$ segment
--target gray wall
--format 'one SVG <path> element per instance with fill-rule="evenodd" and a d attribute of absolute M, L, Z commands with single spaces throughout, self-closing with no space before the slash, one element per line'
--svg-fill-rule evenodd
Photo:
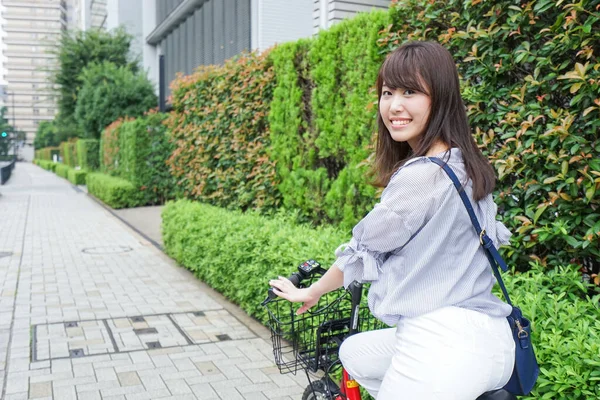
<path fill-rule="evenodd" d="M 189 75 L 199 65 L 221 64 L 226 60 L 250 48 L 250 0 L 209 0 L 204 3 L 168 34 L 160 43 L 160 51 L 165 57 L 166 82 L 171 82 L 179 71 Z M 157 0 L 157 24 L 161 23 L 176 7 L 183 0 Z M 167 96 L 171 90 L 167 88 Z"/>

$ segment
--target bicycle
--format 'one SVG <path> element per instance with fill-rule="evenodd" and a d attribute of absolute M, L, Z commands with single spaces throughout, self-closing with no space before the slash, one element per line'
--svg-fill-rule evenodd
<path fill-rule="evenodd" d="M 353 281 L 347 289 L 340 288 L 322 297 L 314 307 L 299 316 L 295 314 L 294 306 L 286 300 L 278 297 L 270 287 L 267 297 L 261 304 L 268 311 L 272 343 L 275 362 L 282 374 L 289 373 L 296 374 L 300 368 L 306 373 L 309 383 L 302 396 L 302 400 L 362 400 L 358 383 L 349 376 L 339 360 L 339 348 L 346 338 L 361 331 L 381 328 L 386 326 L 374 318 L 363 301 L 363 284 Z M 316 260 L 308 260 L 298 266 L 298 271 L 293 273 L 288 279 L 297 287 L 308 287 L 315 280 L 327 272 Z M 482 394 L 475 400 L 516 400 L 515 396 L 506 390 L 500 389 Z M 341 375 L 340 384 L 336 383 L 335 377 Z M 313 382 L 311 374 L 317 378 Z"/>

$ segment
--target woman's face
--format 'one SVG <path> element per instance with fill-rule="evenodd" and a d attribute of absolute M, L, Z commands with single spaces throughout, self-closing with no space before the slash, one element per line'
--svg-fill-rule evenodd
<path fill-rule="evenodd" d="M 423 93 L 408 89 L 401 88 L 393 89 L 386 86 L 384 82 L 379 103 L 379 111 L 385 125 L 390 133 L 393 140 L 399 142 L 408 142 L 412 149 L 416 148 L 425 129 L 430 112 L 431 101 L 429 96 Z"/>

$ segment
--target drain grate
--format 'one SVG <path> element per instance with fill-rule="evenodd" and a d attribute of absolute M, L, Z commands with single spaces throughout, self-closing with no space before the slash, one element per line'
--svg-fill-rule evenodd
<path fill-rule="evenodd" d="M 147 348 L 150 349 L 155 349 L 162 348 L 160 342 L 156 341 L 154 342 L 146 342 Z"/>
<path fill-rule="evenodd" d="M 225 334 L 218 334 L 220 335 L 216 335 L 216 338 L 221 341 L 226 341 L 231 340 L 231 337 L 229 335 Z"/>
<path fill-rule="evenodd" d="M 156 328 L 144 328 L 140 329 L 134 329 L 134 333 L 137 335 L 150 334 L 157 334 L 158 332 Z"/>
<path fill-rule="evenodd" d="M 71 328 L 76 327 L 78 326 L 77 322 L 66 322 L 65 325 L 66 328 Z"/>
<path fill-rule="evenodd" d="M 10 252 L 0 252 L 0 258 L 12 256 L 11 255 L 14 253 Z"/>
<path fill-rule="evenodd" d="M 146 320 L 141 316 L 130 317 L 131 322 L 137 323 L 140 322 L 146 322 Z"/>
<path fill-rule="evenodd" d="M 69 352 L 69 356 L 72 358 L 77 358 L 82 357 L 85 355 L 83 349 L 71 349 Z"/>
<path fill-rule="evenodd" d="M 202 317 L 206 315 L 205 312 L 201 311 L 197 312 L 194 312 L 193 315 L 197 317 Z"/>
<path fill-rule="evenodd" d="M 95 247 L 85 248 L 81 251 L 86 254 L 115 254 L 129 252 L 133 250 L 130 246 L 101 246 L 99 247 Z"/>

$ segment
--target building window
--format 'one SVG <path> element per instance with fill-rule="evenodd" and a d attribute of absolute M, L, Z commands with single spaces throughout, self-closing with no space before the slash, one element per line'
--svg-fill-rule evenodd
<path fill-rule="evenodd" d="M 34 83 L 33 85 L 32 83 L 32 88 L 35 89 L 37 89 L 38 85 Z"/>
<path fill-rule="evenodd" d="M 33 109 L 33 114 L 35 115 L 39 115 L 39 109 Z"/>
<path fill-rule="evenodd" d="M 31 99 L 35 100 L 39 100 L 39 96 L 36 95 L 31 97 L 33 98 Z"/>

